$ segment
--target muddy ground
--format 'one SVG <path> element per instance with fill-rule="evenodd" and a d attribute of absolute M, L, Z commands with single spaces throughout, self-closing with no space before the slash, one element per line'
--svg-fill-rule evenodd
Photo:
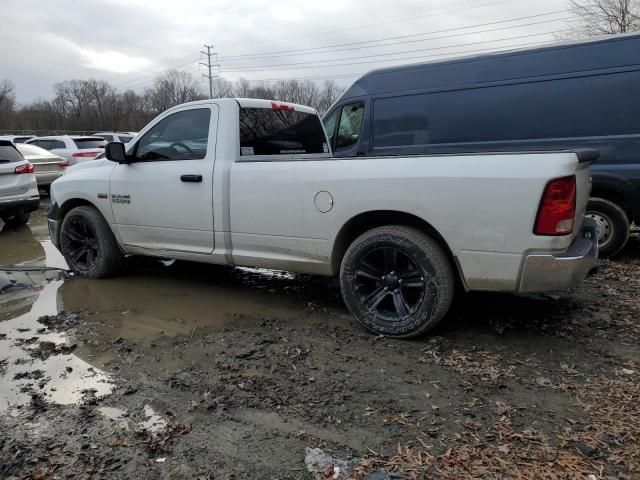
<path fill-rule="evenodd" d="M 603 262 L 600 271 L 577 290 L 546 295 L 459 294 L 453 311 L 432 335 L 412 342 L 371 336 L 352 323 L 334 280 L 259 270 L 140 261 L 122 278 L 100 281 L 66 278 L 57 270 L 3 273 L 16 283 L 0 294 L 0 478 L 273 479 L 331 478 L 335 472 L 308 474 L 304 461 L 306 449 L 318 447 L 339 459 L 353 460 L 353 479 L 381 469 L 395 478 L 529 478 L 640 479 L 640 236 L 636 233 L 617 260 Z M 0 231 L 0 264 L 26 267 L 65 266 L 48 240 L 43 209 L 23 229 Z"/>

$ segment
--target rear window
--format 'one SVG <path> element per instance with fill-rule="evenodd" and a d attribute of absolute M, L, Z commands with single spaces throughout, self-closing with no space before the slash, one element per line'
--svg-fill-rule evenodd
<path fill-rule="evenodd" d="M 29 140 L 34 137 L 27 136 L 29 137 L 15 137 L 13 140 L 14 143 L 23 143 Z"/>
<path fill-rule="evenodd" d="M 133 136 L 127 136 L 119 135 L 118 137 L 120 142 L 125 143 L 129 143 L 133 138 Z"/>
<path fill-rule="evenodd" d="M 78 149 L 82 150 L 85 149 L 91 149 L 104 148 L 106 143 L 104 139 L 73 139 L 74 142 Z"/>
<path fill-rule="evenodd" d="M 240 150 L 242 156 L 259 155 L 306 154 L 328 153 L 328 147 L 321 122 L 317 114 L 296 111 L 276 110 L 261 108 L 240 108 Z"/>
<path fill-rule="evenodd" d="M 0 144 L 0 163 L 10 163 L 23 161 L 24 159 L 22 156 L 13 145 Z"/>

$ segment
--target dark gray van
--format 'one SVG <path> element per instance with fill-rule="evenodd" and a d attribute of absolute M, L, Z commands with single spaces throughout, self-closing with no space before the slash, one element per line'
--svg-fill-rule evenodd
<path fill-rule="evenodd" d="M 592 166 L 593 188 L 587 214 L 597 221 L 601 256 L 612 256 L 627 243 L 630 223 L 640 224 L 640 33 L 596 38 L 589 41 L 380 69 L 364 75 L 345 92 L 324 116 L 324 123 L 336 157 L 458 153 L 486 151 L 541 150 L 592 148 L 600 150 L 600 159 Z"/>

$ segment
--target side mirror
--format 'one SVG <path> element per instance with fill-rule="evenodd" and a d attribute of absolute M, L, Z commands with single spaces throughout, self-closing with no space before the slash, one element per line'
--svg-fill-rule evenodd
<path fill-rule="evenodd" d="M 120 142 L 108 142 L 105 147 L 105 154 L 106 158 L 112 161 L 116 162 L 120 164 L 126 164 L 130 163 L 130 159 L 126 153 L 124 144 Z"/>

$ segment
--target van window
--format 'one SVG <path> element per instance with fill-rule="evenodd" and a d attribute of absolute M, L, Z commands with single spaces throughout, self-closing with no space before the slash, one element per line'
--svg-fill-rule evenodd
<path fill-rule="evenodd" d="M 241 108 L 239 117 L 240 129 L 240 152 L 242 156 L 260 155 L 305 154 L 327 153 L 329 150 L 321 123 L 317 114 L 290 110 L 277 110 L 265 108 Z"/>
<path fill-rule="evenodd" d="M 209 108 L 192 109 L 175 113 L 164 118 L 151 128 L 137 143 L 135 156 L 138 160 L 147 161 L 172 160 L 192 160 L 205 158 L 207 150 L 210 118 L 211 113 Z"/>
<path fill-rule="evenodd" d="M 347 148 L 356 144 L 359 138 L 363 120 L 364 108 L 364 103 L 357 103 L 355 104 L 346 105 L 342 108 L 335 146 L 336 149 L 340 149 Z"/>
<path fill-rule="evenodd" d="M 630 98 L 640 98 L 640 83 L 630 81 L 628 73 L 609 74 L 450 91 L 427 93 L 375 99 L 373 109 L 373 145 L 374 149 L 434 145 L 485 142 L 508 142 L 528 140 L 634 134 L 640 132 L 637 121 L 639 111 L 637 102 L 629 101 Z"/>

